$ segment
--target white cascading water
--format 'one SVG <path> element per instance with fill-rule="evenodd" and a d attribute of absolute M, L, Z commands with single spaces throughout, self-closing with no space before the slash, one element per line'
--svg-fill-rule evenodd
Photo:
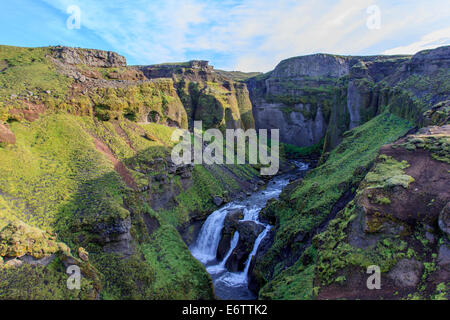
<path fill-rule="evenodd" d="M 191 252 L 194 257 L 205 265 L 207 270 L 212 275 L 217 297 L 224 299 L 251 299 L 255 298 L 248 288 L 248 273 L 252 259 L 257 253 L 260 245 L 262 241 L 269 232 L 272 227 L 259 221 L 259 211 L 264 208 L 268 200 L 278 197 L 283 189 L 295 174 L 287 174 L 276 177 L 269 182 L 265 190 L 256 192 L 251 196 L 243 200 L 236 200 L 213 212 L 207 219 L 203 225 L 195 243 L 190 248 Z M 217 261 L 216 257 L 219 244 L 221 237 L 225 219 L 228 213 L 237 209 L 243 209 L 244 218 L 240 221 L 253 221 L 265 227 L 256 239 L 251 252 L 245 264 L 244 272 L 231 272 L 226 269 L 226 262 L 238 244 L 239 238 L 239 233 L 235 232 L 230 243 L 230 248 L 222 261 Z M 308 170 L 309 166 L 301 162 L 294 162 L 298 169 L 297 173 Z"/>

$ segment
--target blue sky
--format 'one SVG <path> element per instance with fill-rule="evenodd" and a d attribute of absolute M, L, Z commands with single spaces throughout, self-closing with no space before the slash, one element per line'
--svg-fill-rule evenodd
<path fill-rule="evenodd" d="M 197 59 L 209 60 L 216 68 L 247 71 L 267 71 L 273 69 L 280 60 L 294 56 L 321 52 L 358 55 L 414 53 L 423 49 L 450 44 L 450 6 L 447 0 L 358 0 L 324 1 L 300 0 L 146 0 L 110 1 L 94 0 L 0 0 L 0 44 L 27 46 L 63 45 L 116 51 L 125 56 L 129 64 L 149 64 Z M 66 11 L 71 4 L 80 7 L 80 29 L 69 29 L 65 23 L 71 15 Z"/>

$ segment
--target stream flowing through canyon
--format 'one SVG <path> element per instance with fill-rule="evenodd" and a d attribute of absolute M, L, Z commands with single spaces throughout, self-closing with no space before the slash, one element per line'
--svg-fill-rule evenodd
<path fill-rule="evenodd" d="M 233 201 L 225 205 L 211 214 L 204 223 L 196 240 L 190 248 L 191 252 L 195 258 L 205 265 L 206 269 L 213 279 L 216 294 L 219 299 L 234 300 L 249 300 L 257 298 L 248 288 L 248 274 L 252 258 L 257 252 L 262 240 L 266 237 L 272 227 L 268 224 L 263 223 L 259 219 L 259 213 L 266 205 L 270 199 L 278 198 L 284 188 L 288 185 L 290 180 L 299 176 L 309 169 L 309 165 L 299 161 L 293 161 L 296 167 L 296 169 L 289 173 L 279 175 L 269 181 L 265 189 L 257 191 L 245 199 Z M 242 210 L 243 214 L 243 219 L 238 222 L 252 221 L 264 227 L 257 237 L 253 245 L 253 248 L 246 261 L 244 270 L 239 272 L 232 272 L 227 269 L 226 263 L 232 254 L 238 243 L 239 239 L 239 232 L 235 231 L 230 242 L 230 248 L 222 261 L 217 260 L 217 252 L 222 235 L 225 220 L 228 214 L 237 210 Z"/>

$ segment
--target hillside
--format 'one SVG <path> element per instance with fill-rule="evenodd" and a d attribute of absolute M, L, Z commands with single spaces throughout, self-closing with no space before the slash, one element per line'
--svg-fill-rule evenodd
<path fill-rule="evenodd" d="M 450 46 L 424 51 L 411 56 L 343 56 L 319 54 L 287 59 L 267 74 L 217 71 L 204 60 L 144 66 L 128 66 L 125 58 L 113 52 L 67 47 L 23 48 L 0 45 L 0 299 L 171 299 L 208 300 L 217 298 L 213 274 L 190 252 L 208 218 L 231 202 L 236 210 L 221 215 L 223 225 L 216 226 L 218 247 L 212 254 L 229 272 L 246 271 L 244 282 L 259 299 L 448 299 L 450 240 L 449 236 L 450 108 Z M 279 179 L 259 176 L 260 165 L 208 164 L 176 165 L 170 157 L 175 141 L 170 140 L 175 129 L 192 129 L 195 120 L 203 120 L 204 129 L 280 129 L 282 158 Z M 382 290 L 369 290 L 366 286 L 367 266 L 379 265 L 382 275 Z M 80 267 L 82 290 L 66 288 L 68 266 Z M 250 220 L 238 202 L 261 201 L 255 215 Z M 269 196 L 275 185 L 281 187 L 279 199 Z M 306 169 L 301 174 L 291 173 L 300 162 Z M 234 235 L 239 235 L 233 248 Z"/>
<path fill-rule="evenodd" d="M 142 72 L 126 65 L 125 59 L 114 53 L 94 50 L 63 48 L 21 48 L 0 46 L 0 55 L 3 67 L 0 75 L 1 87 L 0 161 L 1 171 L 0 205 L 1 273 L 0 295 L 2 299 L 31 299 L 48 298 L 55 292 L 54 298 L 152 299 L 209 299 L 214 297 L 211 280 L 201 264 L 192 257 L 180 234 L 188 241 L 199 231 L 194 222 L 217 207 L 213 199 L 221 196 L 225 201 L 237 193 L 250 190 L 257 179 L 257 171 L 248 166 L 175 166 L 170 160 L 170 150 L 174 143 L 170 138 L 175 127 L 188 127 L 187 113 L 172 79 L 147 79 Z M 89 257 L 79 261 L 96 272 L 82 272 L 84 277 L 94 284 L 90 293 L 76 296 L 65 287 L 65 255 L 78 260 L 78 252 L 89 252 Z M 53 240 L 64 243 L 64 251 L 25 247 L 11 251 L 11 246 L 30 241 L 36 232 L 48 232 Z M 17 223 L 33 231 L 18 238 L 11 231 Z"/>

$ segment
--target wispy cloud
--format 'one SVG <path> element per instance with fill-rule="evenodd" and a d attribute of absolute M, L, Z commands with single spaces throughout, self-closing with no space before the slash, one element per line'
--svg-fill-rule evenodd
<path fill-rule="evenodd" d="M 182 61 L 196 58 L 211 60 L 214 65 L 222 68 L 249 71 L 269 71 L 281 60 L 293 56 L 321 52 L 348 54 L 410 53 L 435 45 L 449 44 L 450 10 L 446 0 L 430 0 L 425 3 L 418 0 L 405 1 L 373 0 L 324 0 L 320 1 L 306 0 L 209 0 L 135 0 L 123 1 L 115 0 L 103 1 L 81 0 L 41 0 L 64 16 L 69 5 L 78 5 L 82 12 L 82 29 L 77 33 L 62 30 L 54 37 L 66 39 L 70 37 L 76 42 L 80 37 L 92 35 L 106 43 L 109 48 L 126 55 L 131 63 L 146 64 L 173 61 Z M 369 30 L 366 24 L 368 17 L 366 9 L 374 4 L 379 7 L 381 14 L 381 29 Z"/>
<path fill-rule="evenodd" d="M 388 55 L 401 54 L 413 54 L 417 52 L 422 50 L 431 49 L 444 45 L 450 44 L 450 27 L 431 32 L 422 37 L 419 41 L 414 42 L 408 45 L 396 47 L 385 51 L 383 53 Z"/>

